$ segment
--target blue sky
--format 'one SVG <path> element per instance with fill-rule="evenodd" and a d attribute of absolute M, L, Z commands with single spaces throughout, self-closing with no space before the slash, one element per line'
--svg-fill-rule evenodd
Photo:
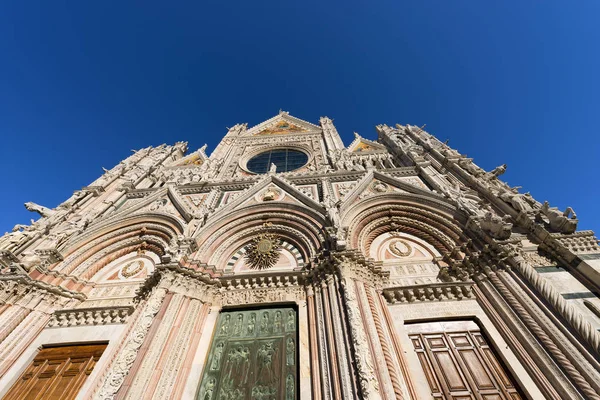
<path fill-rule="evenodd" d="M 232 2 L 88 2 L 34 1 L 3 2 L 0 6 L 0 155 L 4 191 L 0 199 L 0 233 L 37 216 L 26 211 L 22 204 L 29 200 L 52 208 L 100 175 L 102 166 L 109 168 L 130 154 L 130 149 L 188 140 L 192 151 L 207 142 L 211 151 L 229 127 L 238 122 L 258 123 L 283 110 L 314 123 L 323 115 L 331 117 L 348 145 L 355 130 L 365 137 L 376 138 L 374 126 L 381 123 L 422 125 L 488 170 L 507 162 L 506 181 L 561 209 L 572 205 L 580 219 L 579 229 L 600 229 L 598 162 L 600 158 L 598 123 L 600 100 L 599 1 L 514 1 L 496 2 L 458 1 Z"/>

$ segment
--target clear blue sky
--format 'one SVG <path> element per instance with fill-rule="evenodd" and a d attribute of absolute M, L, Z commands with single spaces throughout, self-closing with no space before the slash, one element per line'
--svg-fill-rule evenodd
<path fill-rule="evenodd" d="M 323 114 L 333 118 L 346 143 L 351 142 L 353 130 L 374 139 L 376 123 L 428 125 L 426 129 L 488 169 L 507 162 L 505 180 L 560 208 L 572 206 L 580 218 L 580 229 L 600 229 L 598 162 L 600 158 L 598 120 L 600 109 L 600 29 L 598 24 L 600 1 L 401 1 L 382 2 L 236 1 L 173 2 L 5 1 L 0 6 L 0 162 L 3 182 L 0 200 L 0 233 L 37 216 L 26 211 L 22 204 L 29 200 L 52 208 L 100 175 L 102 166 L 110 168 L 138 148 L 185 140 L 193 150 L 208 142 L 210 152 L 229 127 L 238 122 L 258 123 L 276 114 L 280 108 L 315 124 Z"/>

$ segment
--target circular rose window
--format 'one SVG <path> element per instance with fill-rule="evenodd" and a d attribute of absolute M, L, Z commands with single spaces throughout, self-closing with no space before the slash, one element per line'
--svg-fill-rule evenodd
<path fill-rule="evenodd" d="M 246 166 L 249 171 L 258 174 L 266 173 L 270 168 L 272 163 L 277 166 L 276 172 L 286 172 L 295 170 L 304 166 L 308 161 L 308 155 L 302 151 L 290 149 L 274 149 L 259 154 L 253 157 L 247 162 Z"/>

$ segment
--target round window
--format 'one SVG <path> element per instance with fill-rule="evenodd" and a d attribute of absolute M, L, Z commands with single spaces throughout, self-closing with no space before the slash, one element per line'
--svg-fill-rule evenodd
<path fill-rule="evenodd" d="M 270 168 L 271 164 L 275 164 L 277 168 L 276 172 L 286 172 L 295 170 L 304 166 L 308 161 L 308 155 L 302 151 L 290 149 L 274 149 L 259 154 L 251 158 L 247 163 L 247 169 L 252 172 L 259 174 L 266 173 Z"/>

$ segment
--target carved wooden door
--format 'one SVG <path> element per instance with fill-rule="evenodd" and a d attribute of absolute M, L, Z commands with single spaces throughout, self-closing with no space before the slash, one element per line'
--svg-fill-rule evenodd
<path fill-rule="evenodd" d="M 244 311 L 222 312 L 218 319 L 215 332 L 205 367 L 197 400 L 296 400 L 298 391 L 297 372 L 297 312 L 291 308 L 278 308 Z"/>
<path fill-rule="evenodd" d="M 3 399 L 17 400 L 52 399 L 69 400 L 75 398 L 79 390 L 93 369 L 106 347 L 106 344 L 95 344 L 91 345 L 76 345 L 42 348 L 33 361 Z"/>
<path fill-rule="evenodd" d="M 476 324 L 471 321 L 456 321 L 452 322 L 438 322 L 407 325 L 408 332 L 428 381 L 433 397 L 437 399 L 451 399 L 455 400 L 478 399 L 492 400 L 501 399 L 521 399 L 519 392 L 511 376 L 496 356 Z"/>

